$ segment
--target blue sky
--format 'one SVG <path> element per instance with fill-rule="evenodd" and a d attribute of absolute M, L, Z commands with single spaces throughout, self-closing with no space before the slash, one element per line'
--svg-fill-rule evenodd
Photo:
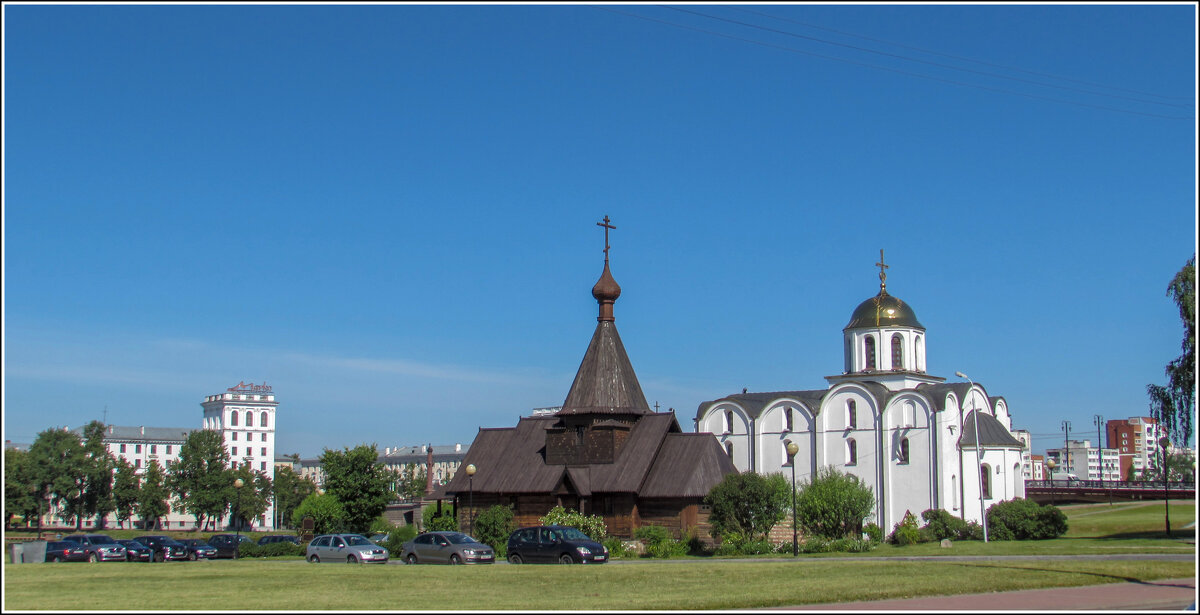
<path fill-rule="evenodd" d="M 1016 427 L 1033 431 L 1035 452 L 1061 442 L 1060 421 L 1072 421 L 1072 434 L 1096 439 L 1092 418 L 1146 415 L 1145 385 L 1164 382 L 1163 366 L 1179 353 L 1182 328 L 1165 286 L 1196 249 L 1196 8 L 1192 5 L 1033 5 L 83 6 L 6 5 L 4 9 L 4 426 L 5 439 L 29 443 L 40 430 L 102 418 L 119 425 L 200 426 L 202 398 L 243 381 L 270 384 L 280 399 L 277 450 L 311 456 L 326 447 L 469 443 L 479 427 L 509 427 L 532 408 L 562 404 L 596 323 L 590 290 L 603 265 L 601 218 L 612 217 L 611 270 L 623 290 L 615 320 L 650 404 L 675 409 L 687 430 L 699 403 L 741 391 L 817 389 L 842 368 L 842 330 L 857 303 L 877 293 L 879 249 L 886 250 L 889 291 L 912 305 L 928 331 L 928 372 L 953 380 L 960 370 L 1008 401 Z"/>

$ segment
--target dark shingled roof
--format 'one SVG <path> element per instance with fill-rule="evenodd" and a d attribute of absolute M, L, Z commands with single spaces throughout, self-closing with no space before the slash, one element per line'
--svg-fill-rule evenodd
<path fill-rule="evenodd" d="M 666 435 L 654 465 L 639 492 L 640 497 L 703 497 L 728 474 L 737 472 L 733 463 L 712 434 L 706 433 L 674 433 Z"/>
<path fill-rule="evenodd" d="M 599 321 L 559 415 L 584 414 L 651 414 L 650 410 L 614 323 L 610 321 Z"/>
<path fill-rule="evenodd" d="M 978 416 L 978 423 L 979 441 L 982 446 L 999 446 L 1023 448 L 1024 444 L 1010 434 L 1008 430 L 993 416 L 985 412 L 971 411 L 964 419 L 962 433 L 959 443 L 961 449 L 975 446 L 975 417 Z"/>
<path fill-rule="evenodd" d="M 758 417 L 764 409 L 774 401 L 785 398 L 794 399 L 805 403 L 813 413 L 819 412 L 821 403 L 828 389 L 815 390 L 787 391 L 745 393 L 730 395 L 721 399 L 703 402 L 699 406 L 695 417 L 698 421 L 712 405 L 727 401 L 731 401 L 736 403 L 747 411 L 752 418 Z"/>

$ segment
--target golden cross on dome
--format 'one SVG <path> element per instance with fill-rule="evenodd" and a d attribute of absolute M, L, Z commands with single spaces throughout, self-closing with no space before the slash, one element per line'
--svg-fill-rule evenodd
<path fill-rule="evenodd" d="M 884 250 L 880 249 L 880 261 L 875 264 L 876 266 L 880 267 L 880 271 L 879 275 L 881 284 L 881 292 L 886 291 L 886 269 L 890 267 L 884 263 Z"/>
<path fill-rule="evenodd" d="M 605 245 L 604 252 L 606 261 L 608 260 L 609 244 L 609 229 L 615 229 L 616 227 L 610 224 L 610 218 L 606 215 L 603 220 L 603 222 L 598 222 L 596 226 L 601 226 L 605 228 Z"/>

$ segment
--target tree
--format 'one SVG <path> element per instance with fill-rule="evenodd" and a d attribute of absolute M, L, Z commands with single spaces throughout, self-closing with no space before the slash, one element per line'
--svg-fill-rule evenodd
<path fill-rule="evenodd" d="M 738 541 L 764 540 L 772 527 L 784 519 L 790 508 L 790 486 L 787 479 L 781 474 L 766 476 L 751 472 L 726 475 L 722 482 L 713 487 L 703 501 L 711 507 L 710 522 L 713 536 Z"/>
<path fill-rule="evenodd" d="M 506 551 L 508 538 L 515 529 L 514 514 L 511 506 L 499 505 L 493 505 L 479 514 L 474 521 L 474 526 L 471 533 L 479 541 L 492 547 L 498 555 Z"/>
<path fill-rule="evenodd" d="M 314 493 L 303 500 L 295 509 L 292 514 L 292 522 L 295 527 L 302 527 L 304 517 L 311 517 L 314 522 L 314 533 L 319 534 L 333 533 L 343 529 L 345 522 L 345 511 L 340 501 L 330 493 L 318 494 Z"/>
<path fill-rule="evenodd" d="M 275 498 L 276 514 L 281 524 L 289 522 L 292 517 L 292 513 L 308 496 L 316 492 L 318 486 L 310 479 L 297 474 L 289 467 L 285 466 L 276 470 L 272 491 Z"/>
<path fill-rule="evenodd" d="M 83 428 L 84 440 L 83 446 L 86 457 L 85 482 L 83 489 L 82 514 L 77 519 L 77 530 L 79 529 L 84 515 L 97 517 L 95 527 L 102 528 L 107 515 L 114 510 L 113 494 L 113 480 L 114 458 L 105 445 L 104 441 L 106 426 L 100 421 L 93 420 Z"/>
<path fill-rule="evenodd" d="M 801 483 L 796 503 L 798 524 L 806 532 L 833 539 L 861 535 L 863 520 L 870 515 L 874 507 L 873 492 L 856 476 L 842 473 L 831 465 L 817 470 L 812 478 Z"/>
<path fill-rule="evenodd" d="M 221 433 L 215 430 L 204 429 L 190 432 L 180 449 L 178 459 L 169 467 L 166 485 L 175 498 L 175 508 L 195 516 L 197 533 L 203 526 L 206 518 L 216 518 L 222 516 L 230 500 L 228 490 L 234 479 L 228 467 L 229 459 Z"/>
<path fill-rule="evenodd" d="M 86 483 L 86 459 L 84 449 L 78 435 L 63 429 L 51 429 L 39 433 L 29 450 L 32 472 L 40 499 L 48 498 L 49 504 L 60 508 L 62 518 L 67 519 L 82 513 L 83 489 Z"/>
<path fill-rule="evenodd" d="M 422 518 L 424 531 L 458 531 L 459 529 L 455 508 L 452 504 L 443 504 L 440 516 L 436 506 L 431 506 L 425 507 L 422 511 Z"/>
<path fill-rule="evenodd" d="M 230 496 L 229 500 L 232 512 L 242 520 L 250 520 L 258 517 L 264 513 L 269 506 L 271 490 L 271 481 L 266 475 L 252 471 L 248 465 L 244 464 L 231 472 L 234 480 L 241 479 L 244 485 L 239 489 L 233 486 L 232 480 L 226 488 L 226 493 Z"/>
<path fill-rule="evenodd" d="M 158 520 L 170 511 L 168 502 L 169 492 L 165 484 L 165 477 L 163 469 L 156 460 L 150 459 L 143 478 L 141 491 L 139 495 L 137 507 L 145 529 L 157 528 Z"/>
<path fill-rule="evenodd" d="M 413 463 L 408 463 L 400 473 L 397 494 L 401 498 L 407 500 L 418 500 L 424 496 L 425 492 L 427 472 L 425 468 Z"/>
<path fill-rule="evenodd" d="M 1196 319 L 1195 254 L 1168 284 L 1167 294 L 1177 305 L 1184 328 L 1182 354 L 1167 365 L 1165 371 L 1168 381 L 1167 386 L 1151 384 L 1146 386 L 1150 400 L 1151 415 L 1165 430 L 1168 438 L 1177 445 L 1189 443 L 1192 432 L 1192 415 L 1194 411 L 1195 381 L 1195 325 Z"/>
<path fill-rule="evenodd" d="M 138 514 L 138 504 L 141 492 L 141 481 L 136 472 L 136 468 L 129 462 L 122 458 L 116 458 L 115 463 L 116 470 L 112 492 L 113 500 L 117 521 L 121 524 L 131 519 L 133 515 Z"/>
<path fill-rule="evenodd" d="M 28 452 L 16 449 L 6 449 L 4 453 L 5 493 L 5 526 L 10 525 L 15 515 L 21 515 L 27 527 L 30 520 L 37 517 L 41 504 L 35 472 Z"/>
<path fill-rule="evenodd" d="M 1192 482 L 1195 473 L 1192 464 L 1192 458 L 1187 453 L 1180 451 L 1168 452 L 1165 465 L 1167 469 L 1166 474 L 1170 481 L 1183 481 Z M 1147 481 L 1163 481 L 1163 463 L 1161 453 L 1153 456 L 1151 465 L 1141 473 L 1140 479 Z"/>
<path fill-rule="evenodd" d="M 377 446 L 364 444 L 351 449 L 347 447 L 342 451 L 325 449 L 321 461 L 326 476 L 325 485 L 326 492 L 336 497 L 343 506 L 347 528 L 353 532 L 365 532 L 375 518 L 382 514 L 386 506 L 397 497 L 391 486 L 396 480 L 395 473 L 378 461 Z"/>

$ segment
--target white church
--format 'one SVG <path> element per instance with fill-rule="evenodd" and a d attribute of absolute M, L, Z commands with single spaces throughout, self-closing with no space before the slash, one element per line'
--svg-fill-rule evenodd
<path fill-rule="evenodd" d="M 858 477 L 874 492 L 876 508 L 872 521 L 888 532 L 910 511 L 919 518 L 925 509 L 941 508 L 968 521 L 981 521 L 983 510 L 1000 501 L 1024 496 L 1022 444 L 1012 433 L 1011 417 L 1004 397 L 990 396 L 980 383 L 952 383 L 926 373 L 926 331 L 911 306 L 886 291 L 886 267 L 881 250 L 879 293 L 858 305 L 843 330 L 844 368 L 841 374 L 827 377 L 827 389 L 771 392 L 744 392 L 699 404 L 696 417 L 696 432 L 713 432 L 740 472 L 791 474 L 788 443 L 799 446 L 794 461 L 797 484 L 809 479 L 817 468 L 829 466 Z"/>

